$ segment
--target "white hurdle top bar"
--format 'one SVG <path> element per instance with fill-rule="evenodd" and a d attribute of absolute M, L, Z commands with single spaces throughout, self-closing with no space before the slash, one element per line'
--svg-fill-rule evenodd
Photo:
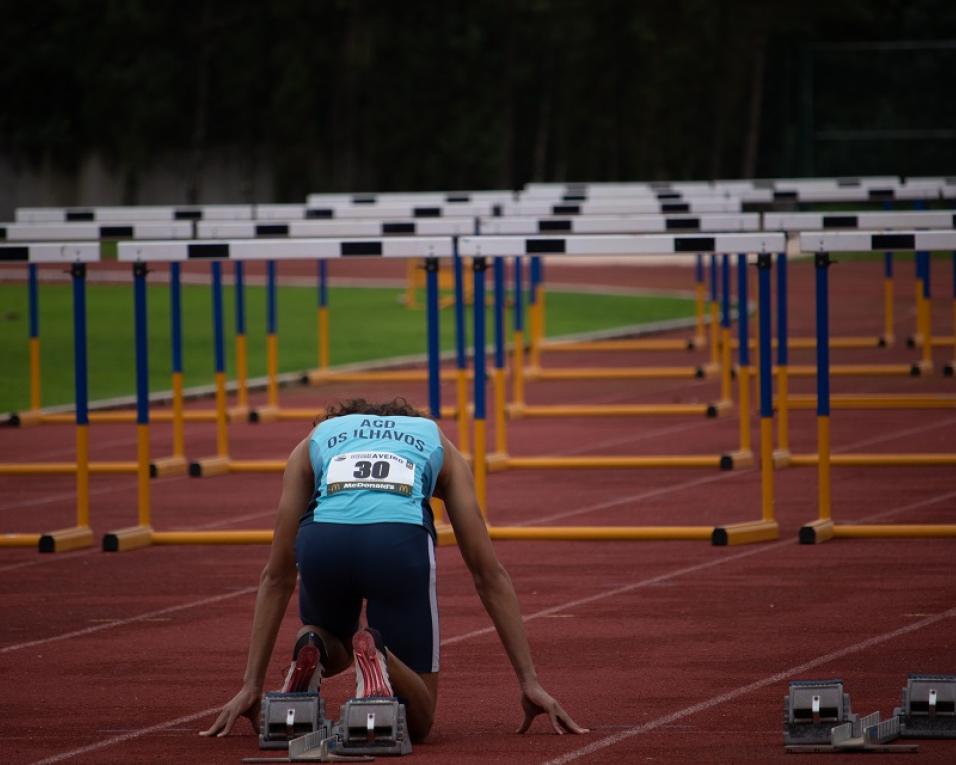
<path fill-rule="evenodd" d="M 730 234 L 672 236 L 666 235 L 585 235 L 557 237 L 484 236 L 478 237 L 464 237 L 459 240 L 459 253 L 466 257 L 536 255 L 598 256 L 733 253 L 777 253 L 785 250 L 785 235 L 780 233 Z"/>
<path fill-rule="evenodd" d="M 814 252 L 902 251 L 956 250 L 956 230 L 933 230 L 931 231 L 895 231 L 891 233 L 876 231 L 806 232 L 800 232 L 800 250 L 807 253 Z"/>
<path fill-rule="evenodd" d="M 384 205 L 356 205 L 346 202 L 320 206 L 310 206 L 298 204 L 255 205 L 167 206 L 92 207 L 88 208 L 18 208 L 15 212 L 16 223 L 120 223 L 186 221 L 231 221 L 360 218 L 390 219 L 409 218 L 474 217 L 493 214 L 496 204 L 488 200 L 456 204 L 432 205 L 407 202 Z"/>
<path fill-rule="evenodd" d="M 474 234 L 475 230 L 475 218 L 422 218 L 424 219 L 386 220 L 357 219 L 349 220 L 303 220 L 264 222 L 259 221 L 241 222 L 201 222 L 196 225 L 196 238 L 244 239 L 262 237 L 288 237 L 292 238 L 329 237 L 343 238 L 397 236 L 453 236 Z"/>
<path fill-rule="evenodd" d="M 558 218 L 500 217 L 481 218 L 479 222 L 481 235 L 529 235 L 562 232 L 577 234 L 638 233 L 663 233 L 673 231 L 739 232 L 760 231 L 760 215 L 756 213 L 706 214 L 698 216 L 677 215 L 673 216 L 650 215 L 628 216 L 597 216 Z"/>
<path fill-rule="evenodd" d="M 110 207 L 58 208 L 18 208 L 15 212 L 15 218 L 18 223 L 45 223 L 98 222 L 115 223 L 208 220 L 247 220 L 252 218 L 253 210 L 252 205 L 225 205 L 191 206 L 132 206 Z"/>
<path fill-rule="evenodd" d="M 293 239 L 216 241 L 156 242 L 125 242 L 117 244 L 118 260 L 124 262 L 182 262 L 196 260 L 310 260 L 365 256 L 393 258 L 447 258 L 453 255 L 453 240 L 449 237 L 396 237 L 383 239 Z"/>
<path fill-rule="evenodd" d="M 100 258 L 99 243 L 70 242 L 53 244 L 49 243 L 27 243 L 11 245 L 0 244 L 0 263 L 26 263 L 31 264 L 54 263 L 64 264 L 69 263 L 83 263 L 98 262 Z"/>
<path fill-rule="evenodd" d="M 432 205 L 456 205 L 479 202 L 496 204 L 511 201 L 515 195 L 510 190 L 494 191 L 486 191 L 415 192 L 351 193 L 315 193 L 307 195 L 307 205 L 311 207 L 327 205 L 380 205 L 403 204 Z"/>
<path fill-rule="evenodd" d="M 553 203 L 546 201 L 524 201 L 502 204 L 500 210 L 502 216 L 523 216 L 604 215 L 653 214 L 684 213 L 692 214 L 707 213 L 741 213 L 741 200 L 721 197 L 708 197 L 689 201 L 670 202 L 653 199 L 605 199 L 576 202 Z"/>
<path fill-rule="evenodd" d="M 0 241 L 52 241 L 75 240 L 87 241 L 113 238 L 136 239 L 187 239 L 193 237 L 193 224 L 189 222 L 171 222 L 167 223 L 136 223 L 125 225 L 90 223 L 20 223 L 0 225 Z"/>
<path fill-rule="evenodd" d="M 863 229 L 956 228 L 956 213 L 949 211 L 903 211 L 899 212 L 873 212 L 821 213 L 817 212 L 795 213 L 764 213 L 764 230 L 779 230 L 793 232 L 822 229 Z"/>

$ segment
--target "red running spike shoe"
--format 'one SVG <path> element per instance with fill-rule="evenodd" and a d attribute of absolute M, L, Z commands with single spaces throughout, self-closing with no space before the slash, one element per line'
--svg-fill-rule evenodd
<path fill-rule="evenodd" d="M 394 697 L 387 670 L 386 660 L 382 653 L 377 649 L 373 635 L 368 630 L 362 629 L 353 636 L 352 642 L 356 671 L 356 698 L 375 697 Z"/>
<path fill-rule="evenodd" d="M 285 693 L 295 692 L 318 691 L 321 677 L 321 667 L 319 649 L 315 645 L 308 643 L 300 648 L 298 655 L 295 661 L 291 664 L 281 691 Z"/>

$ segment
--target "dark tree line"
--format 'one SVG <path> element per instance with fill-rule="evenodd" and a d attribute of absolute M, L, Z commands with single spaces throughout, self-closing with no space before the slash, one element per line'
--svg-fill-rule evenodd
<path fill-rule="evenodd" d="M 19 164 L 50 162 L 68 171 L 94 152 L 124 179 L 124 198 L 135 203 L 139 181 L 172 153 L 189 157 L 186 196 L 198 199 L 209 152 L 224 147 L 234 150 L 249 173 L 268 167 L 279 199 L 298 201 L 310 190 L 516 188 L 530 180 L 621 180 L 871 173 L 956 174 L 956 106 L 953 97 L 956 48 L 943 46 L 932 49 L 850 49 L 833 44 L 956 39 L 956 4 L 949 0 L 669 0 L 290 0 L 271 2 L 248 0 L 42 0 L 31 2 L 0 2 L 0 157 Z M 880 136 L 860 135 L 860 130 L 883 130 Z"/>

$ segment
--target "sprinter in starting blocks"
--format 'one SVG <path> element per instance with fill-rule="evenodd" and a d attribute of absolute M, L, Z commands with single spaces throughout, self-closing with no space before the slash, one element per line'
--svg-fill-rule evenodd
<path fill-rule="evenodd" d="M 545 715 L 555 733 L 586 733 L 538 681 L 513 584 L 496 556 L 481 512 L 468 463 L 435 423 L 400 399 L 378 404 L 358 399 L 330 407 L 310 435 L 295 447 L 286 466 L 270 556 L 261 576 L 253 618 L 253 630 L 242 686 L 202 736 L 227 736 L 240 716 L 248 717 L 266 745 L 292 744 L 308 726 L 309 749 L 319 749 L 325 740 L 326 755 L 357 756 L 404 753 L 428 735 L 434 721 L 439 669 L 439 633 L 436 582 L 436 531 L 430 503 L 433 496 L 443 500 L 456 540 L 482 602 L 495 625 L 520 686 L 520 706 L 524 716 L 517 732 L 524 733 L 538 715 Z M 340 673 L 356 662 L 356 697 L 343 706 L 341 720 L 329 730 L 320 698 L 301 697 L 301 706 L 288 696 L 262 694 L 267 667 L 286 608 L 298 582 L 301 628 L 283 693 L 316 693 L 319 678 Z M 369 629 L 359 628 L 363 605 Z"/>

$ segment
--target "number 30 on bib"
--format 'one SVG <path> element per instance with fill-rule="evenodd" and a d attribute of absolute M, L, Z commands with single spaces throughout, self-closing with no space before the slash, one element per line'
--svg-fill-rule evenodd
<path fill-rule="evenodd" d="M 395 493 L 405 496 L 411 496 L 415 481 L 415 466 L 413 462 L 392 453 L 384 452 L 355 452 L 334 456 L 329 464 L 327 472 L 327 491 L 329 495 L 344 491 L 372 490 Z"/>

